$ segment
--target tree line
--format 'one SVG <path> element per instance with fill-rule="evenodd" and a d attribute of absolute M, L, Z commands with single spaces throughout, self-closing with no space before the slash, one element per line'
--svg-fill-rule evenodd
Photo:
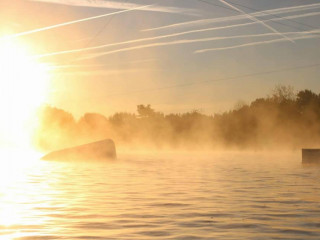
<path fill-rule="evenodd" d="M 303 90 L 295 93 L 291 86 L 277 86 L 270 95 L 255 100 L 248 104 L 237 104 L 235 108 L 220 114 L 207 115 L 196 110 L 185 113 L 178 113 L 164 114 L 155 110 L 149 105 L 137 105 L 137 114 L 122 112 L 118 112 L 109 117 L 96 113 L 86 113 L 78 121 L 69 112 L 50 106 L 43 107 L 39 113 L 38 127 L 34 135 L 34 142 L 39 149 L 47 151 L 107 138 L 113 139 L 119 147 L 138 149 L 146 148 L 203 150 L 230 149 L 296 149 L 304 147 L 320 147 L 320 95 L 308 90 Z"/>

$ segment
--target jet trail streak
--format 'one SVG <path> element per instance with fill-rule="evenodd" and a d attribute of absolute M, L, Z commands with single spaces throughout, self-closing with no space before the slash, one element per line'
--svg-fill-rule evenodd
<path fill-rule="evenodd" d="M 213 41 L 232 39 L 239 39 L 253 37 L 279 36 L 278 35 L 277 33 L 266 33 L 264 34 L 240 35 L 236 36 L 220 37 L 207 38 L 188 40 L 187 39 L 168 42 L 164 42 L 148 44 L 141 45 L 137 46 L 118 49 L 100 53 L 93 54 L 89 54 L 89 56 L 78 59 L 80 60 L 84 60 L 96 58 L 116 53 L 131 51 L 154 47 L 167 46 L 185 44 Z M 318 32 L 314 31 L 315 32 L 289 32 L 285 34 L 292 35 L 296 34 L 299 35 L 314 35 L 308 38 L 312 38 L 319 37 L 319 29 Z M 292 38 L 298 40 L 303 38 L 297 37 Z M 283 40 L 287 40 L 282 38 L 281 38 Z"/>
<path fill-rule="evenodd" d="M 62 51 L 55 52 L 33 56 L 36 58 L 40 58 L 60 55 L 74 53 L 87 51 L 100 49 L 110 47 L 119 46 L 127 44 L 137 43 L 142 42 L 156 40 L 185 35 L 196 33 L 212 31 L 240 27 L 248 26 L 256 24 L 258 24 L 258 22 L 249 22 L 247 23 L 236 24 L 230 25 L 210 28 L 200 29 L 193 30 L 158 36 L 152 37 L 143 38 L 120 42 L 113 43 L 97 46 L 84 48 L 74 49 Z M 310 13 L 295 15 L 279 18 L 274 18 L 266 20 L 266 22 L 271 21 L 279 20 L 280 21 L 288 19 L 292 19 L 304 17 L 320 15 L 320 12 L 313 12 L 315 13 Z M 304 33 L 311 33 L 313 32 L 307 31 Z"/>
<path fill-rule="evenodd" d="M 266 40 L 266 41 L 253 42 L 242 44 L 226 47 L 218 48 L 204 49 L 195 51 L 194 53 L 202 53 L 216 51 L 220 51 L 233 49 L 247 47 L 251 46 L 264 45 L 269 44 L 283 42 L 287 40 L 283 38 L 279 38 L 281 39 Z M 303 36 L 298 36 L 291 39 L 296 40 L 310 39 L 319 37 L 319 35 L 307 35 Z M 314 33 L 320 33 L 318 32 L 320 31 L 316 32 Z"/>
<path fill-rule="evenodd" d="M 253 16 L 251 16 L 251 15 L 236 7 L 229 3 L 224 0 L 218 0 L 222 3 L 223 3 L 233 9 L 238 11 L 239 12 L 244 14 L 250 19 L 254 21 L 258 22 L 270 30 L 276 33 L 289 41 L 294 42 L 293 40 L 289 38 L 285 35 L 281 33 L 275 29 L 264 22 Z"/>
<path fill-rule="evenodd" d="M 140 6 L 136 8 L 128 9 L 114 12 L 95 16 L 81 19 L 76 20 L 62 23 L 49 26 L 36 29 L 19 33 L 14 34 L 0 38 L 0 40 L 3 39 L 8 39 L 23 36 L 39 32 L 49 30 L 56 28 L 78 23 L 92 20 L 105 17 L 119 14 L 132 11 L 141 9 L 146 8 L 153 5 L 143 5 L 145 6 Z"/>
<path fill-rule="evenodd" d="M 228 17 L 224 17 L 208 19 L 204 19 L 192 21 L 177 23 L 149 29 L 141 30 L 144 31 L 154 31 L 158 30 L 175 28 L 184 26 L 201 24 L 218 23 L 231 21 L 242 20 L 248 17 L 244 14 L 233 16 Z M 262 17 L 268 15 L 281 14 L 300 11 L 309 10 L 313 10 L 320 7 L 320 3 L 316 3 L 316 4 L 303 5 L 291 7 L 283 8 L 272 9 L 268 10 L 251 13 L 252 16 L 257 17 Z"/>

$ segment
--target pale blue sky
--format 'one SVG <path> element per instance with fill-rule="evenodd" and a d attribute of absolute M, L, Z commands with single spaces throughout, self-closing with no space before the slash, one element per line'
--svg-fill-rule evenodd
<path fill-rule="evenodd" d="M 18 37 L 23 41 L 27 42 L 37 48 L 37 55 L 112 44 L 119 44 L 102 48 L 43 57 L 41 61 L 59 65 L 74 65 L 55 73 L 54 84 L 55 88 L 49 103 L 65 109 L 79 116 L 85 112 L 99 112 L 108 115 L 118 111 L 134 112 L 136 104 L 151 104 L 157 110 L 165 112 L 182 112 L 197 109 L 209 114 L 229 110 L 241 99 L 248 103 L 258 97 L 266 96 L 276 84 L 292 85 L 298 90 L 307 88 L 320 93 L 319 74 L 319 67 L 306 68 L 234 79 L 228 79 L 238 76 L 320 63 L 320 2 L 310 0 L 226 0 L 234 9 L 218 0 L 204 0 L 215 5 L 195 0 L 129 1 L 102 1 L 71 0 L 67 6 L 63 0 L 13 1 L 4 0 L 0 2 L 1 30 L 2 34 L 14 34 L 70 21 L 123 10 L 148 4 L 156 4 L 151 7 L 60 27 Z M 119 43 L 133 40 L 137 42 Z M 256 10 L 265 11 L 258 14 Z"/>

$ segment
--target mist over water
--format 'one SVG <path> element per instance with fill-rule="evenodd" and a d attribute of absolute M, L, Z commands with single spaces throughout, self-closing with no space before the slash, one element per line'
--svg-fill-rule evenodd
<path fill-rule="evenodd" d="M 39 112 L 39 125 L 34 134 L 34 143 L 40 151 L 50 151 L 109 138 L 113 139 L 118 149 L 145 150 L 186 150 L 190 151 L 251 150 L 298 150 L 302 148 L 319 148 L 320 136 L 320 95 L 309 90 L 294 91 L 293 87 L 278 85 L 268 96 L 256 99 L 250 103 L 238 102 L 233 109 L 219 114 L 209 115 L 204 114 L 197 110 L 193 110 L 183 113 L 175 113 L 165 114 L 156 110 L 152 106 L 143 104 L 137 105 L 137 113 L 117 112 L 108 117 L 98 113 L 86 113 L 77 120 L 72 114 L 56 107 L 46 106 Z"/>
<path fill-rule="evenodd" d="M 233 152 L 213 153 L 154 153 L 144 154 L 130 153 L 120 153 L 117 161 L 110 162 L 72 163 L 37 161 L 20 167 L 3 165 L 0 170 L 12 176 L 1 184 L 0 234 L 3 239 L 174 239 L 319 239 L 320 206 L 319 167 L 302 167 L 300 152 L 282 153 Z"/>

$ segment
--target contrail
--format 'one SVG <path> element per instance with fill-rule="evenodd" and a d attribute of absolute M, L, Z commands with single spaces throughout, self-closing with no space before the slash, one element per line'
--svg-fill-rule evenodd
<path fill-rule="evenodd" d="M 253 16 L 236 7 L 229 3 L 224 0 L 219 0 L 220 2 L 241 13 L 246 15 L 247 17 L 253 21 L 257 21 L 258 22 L 270 30 L 276 33 L 289 41 L 293 42 L 294 44 L 294 41 L 278 31 L 264 22 Z"/>
<path fill-rule="evenodd" d="M 164 35 L 153 37 L 138 39 L 121 42 L 107 44 L 93 47 L 75 49 L 56 52 L 45 54 L 37 55 L 33 57 L 38 58 L 40 58 L 53 56 L 67 54 L 86 51 L 95 50 L 103 48 L 118 46 L 128 44 L 142 42 L 161 39 L 177 36 L 179 36 L 193 33 L 202 32 L 206 31 L 223 29 L 228 28 L 234 27 L 245 26 L 249 25 L 256 24 L 256 22 L 251 22 L 249 23 L 239 24 L 233 25 L 214 28 L 202 29 L 176 33 L 172 34 Z"/>
<path fill-rule="evenodd" d="M 221 30 L 232 28 L 247 26 L 258 24 L 258 22 L 250 22 L 246 23 L 234 24 L 225 26 L 208 28 L 192 30 L 188 31 L 180 32 L 172 34 L 165 35 L 156 37 L 154 37 L 155 39 L 159 37 L 160 38 L 177 36 L 195 33 L 204 32 L 210 31 Z M 300 18 L 307 17 L 315 16 L 320 15 L 320 12 L 311 12 L 313 13 L 308 13 L 296 15 L 289 16 L 285 17 L 268 19 L 269 20 L 265 20 L 265 22 L 274 21 L 280 21 L 284 20 Z"/>
<path fill-rule="evenodd" d="M 73 76 L 75 75 L 90 76 L 94 75 L 103 76 L 113 75 L 121 73 L 138 73 L 148 71 L 155 71 L 159 72 L 160 71 L 164 71 L 154 68 L 133 68 L 131 69 L 114 69 L 106 70 L 80 71 L 76 71 L 62 72 L 61 74 L 65 75 L 69 75 Z"/>
<path fill-rule="evenodd" d="M 50 66 L 50 70 L 69 69 L 74 69 L 81 68 L 79 69 L 86 68 L 97 68 L 102 67 L 113 66 L 115 65 L 110 63 L 108 64 L 74 64 L 56 65 L 52 65 Z M 117 64 L 117 66 L 121 65 L 123 66 L 127 66 L 131 64 L 138 64 L 142 63 L 155 62 L 159 60 L 155 58 L 148 58 L 146 59 L 137 60 L 131 61 L 123 61 L 119 64 Z"/>
<path fill-rule="evenodd" d="M 99 15 L 98 15 L 91 17 L 75 20 L 67 22 L 49 26 L 32 30 L 14 34 L 0 38 L 0 40 L 3 39 L 8 39 L 23 36 L 39 32 L 49 30 L 56 28 L 78 23 L 92 20 L 105 17 L 119 14 L 132 11 L 141 9 L 146 8 L 151 6 L 153 5 L 143 5 L 145 6 L 140 6 L 135 8 L 123 10 L 115 12 Z"/>
<path fill-rule="evenodd" d="M 208 19 L 204 19 L 192 21 L 183 22 L 174 24 L 167 25 L 159 27 L 141 30 L 144 31 L 154 31 L 158 30 L 174 28 L 188 25 L 197 24 L 205 24 L 222 22 L 226 22 L 236 20 L 241 20 L 248 17 L 247 16 L 243 14 L 241 15 L 233 16 L 229 17 L 225 17 Z M 256 12 L 251 14 L 251 15 L 256 17 L 260 17 L 273 14 L 280 14 L 294 12 L 318 8 L 320 7 L 320 3 L 315 3 L 317 4 L 313 4 L 282 8 L 274 9 Z"/>
<path fill-rule="evenodd" d="M 92 54 L 86 57 L 80 58 L 79 61 L 84 60 L 95 58 L 112 54 L 117 53 L 130 51 L 148 48 L 155 47 L 166 46 L 184 44 L 213 41 L 232 39 L 239 39 L 253 37 L 279 36 L 278 35 L 277 33 L 266 33 L 264 34 L 240 35 L 236 36 L 220 37 L 207 38 L 190 40 L 178 40 L 169 42 L 165 42 L 148 44 L 137 46 L 125 48 L 114 50 L 109 51 L 100 53 Z M 310 32 L 288 32 L 285 34 L 292 35 L 296 34 L 301 35 L 299 34 L 306 35 L 310 35 Z M 316 36 L 319 37 L 319 35 Z"/>
<path fill-rule="evenodd" d="M 228 47 L 218 48 L 204 49 L 195 51 L 194 53 L 202 53 L 214 51 L 220 51 L 233 49 L 246 47 L 253 46 L 269 44 L 281 42 L 283 42 L 287 40 L 283 38 L 279 38 L 281 39 L 265 40 L 267 41 L 254 42 L 237 45 L 232 46 Z M 305 35 L 307 36 L 302 36 L 294 37 L 293 39 L 295 40 L 310 39 L 319 37 L 319 35 L 309 35 L 311 36 Z M 319 31 L 318 32 L 319 34 Z"/>
<path fill-rule="evenodd" d="M 55 4 L 71 6 L 78 7 L 83 7 L 98 8 L 103 9 L 101 8 L 116 9 L 129 9 L 138 7 L 139 5 L 135 3 L 131 3 L 118 1 L 100 0 L 67 0 L 69 1 L 63 0 L 29 0 L 29 1 Z M 198 12 L 192 9 L 162 6 L 157 5 L 159 6 L 150 7 L 143 10 L 149 11 L 178 14 L 193 15 L 191 16 L 199 15 Z"/>
<path fill-rule="evenodd" d="M 220 30 L 239 27 L 247 26 L 251 25 L 258 24 L 257 22 L 248 22 L 250 23 L 245 23 L 229 25 L 225 26 L 209 28 L 192 30 L 170 34 L 157 36 L 153 37 L 145 38 L 138 39 L 115 43 L 106 44 L 98 46 L 92 47 L 75 49 L 56 52 L 38 55 L 34 56 L 36 58 L 40 58 L 53 56 L 73 53 L 87 51 L 100 49 L 110 47 L 118 46 L 122 45 L 135 43 L 162 39 L 179 36 L 196 33 L 203 32 L 211 31 Z M 275 18 L 266 20 L 266 22 L 268 21 L 281 20 L 291 19 L 310 16 L 320 15 L 320 12 L 316 12 L 312 13 L 309 13 L 297 15 L 290 16 L 283 18 Z"/>

